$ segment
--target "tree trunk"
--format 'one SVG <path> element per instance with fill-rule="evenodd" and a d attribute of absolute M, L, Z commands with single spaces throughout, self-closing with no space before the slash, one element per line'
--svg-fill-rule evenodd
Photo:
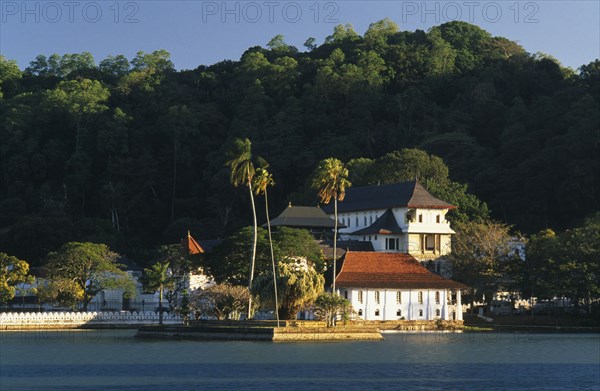
<path fill-rule="evenodd" d="M 250 196 L 253 215 L 253 236 L 252 253 L 250 274 L 249 279 L 249 283 L 248 287 L 250 292 L 250 295 L 248 307 L 248 319 L 252 318 L 251 317 L 252 311 L 252 291 L 255 262 L 257 242 L 257 219 L 254 199 L 252 189 L 252 185 L 249 179 L 248 185 Z"/>
<path fill-rule="evenodd" d="M 274 255 L 272 240 L 270 221 L 269 217 L 267 189 L 265 187 L 265 205 L 268 233 L 270 248 L 272 262 L 273 280 L 274 283 L 275 311 L 277 322 L 277 327 L 280 327 L 279 308 L 278 302 L 277 281 L 276 269 Z"/>
<path fill-rule="evenodd" d="M 159 289 L 159 325 L 162 325 L 163 323 L 163 306 L 162 302 L 163 298 L 163 288 L 162 285 Z"/>
<path fill-rule="evenodd" d="M 338 224 L 337 201 L 337 194 L 338 193 L 334 194 L 334 220 L 335 218 L 334 227 L 334 239 L 333 262 L 333 282 L 332 287 L 334 296 L 336 293 L 336 286 L 335 282 L 336 278 L 336 273 L 337 251 L 337 236 Z"/>
<path fill-rule="evenodd" d="M 333 263 L 333 282 L 332 286 L 333 290 L 333 295 L 337 295 L 335 282 L 336 280 L 336 275 L 337 269 L 336 271 L 337 255 L 337 236 L 338 226 L 337 197 L 338 197 L 337 192 L 334 195 L 334 216 L 335 220 L 334 225 L 334 240 Z M 337 312 L 333 316 L 332 322 L 332 326 L 336 326 Z"/>

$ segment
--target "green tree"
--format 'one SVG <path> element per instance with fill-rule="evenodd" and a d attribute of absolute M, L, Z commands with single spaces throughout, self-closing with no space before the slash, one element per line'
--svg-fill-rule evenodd
<path fill-rule="evenodd" d="M 226 237 L 222 243 L 216 247 L 207 257 L 206 261 L 210 273 L 218 283 L 225 283 L 233 285 L 238 285 L 247 284 L 249 274 L 251 265 L 248 261 L 252 256 L 253 246 L 254 228 L 249 226 L 241 229 Z M 256 265 L 255 269 L 258 274 L 268 273 L 271 268 L 269 260 L 269 246 L 266 229 L 258 228 L 257 232 L 256 259 Z"/>
<path fill-rule="evenodd" d="M 333 286 L 332 284 L 333 293 L 336 294 L 335 285 L 336 274 L 338 222 L 337 205 L 338 200 L 341 201 L 344 199 L 346 189 L 352 185 L 348 180 L 348 170 L 340 160 L 333 158 L 329 158 L 321 161 L 312 176 L 312 187 L 317 190 L 320 201 L 327 205 L 333 197 L 334 203 L 334 241 L 333 264 Z"/>
<path fill-rule="evenodd" d="M 343 320 L 347 320 L 352 311 L 352 307 L 349 301 L 343 297 L 326 292 L 319 295 L 314 303 L 316 316 L 320 319 L 324 319 L 326 321 L 327 327 L 331 327 L 335 326 L 335 322 L 340 314 L 341 314 Z"/>
<path fill-rule="evenodd" d="M 31 284 L 34 280 L 33 276 L 29 275 L 29 264 L 25 261 L 19 259 L 2 252 L 0 252 L 0 303 L 6 303 L 14 298 L 16 291 L 16 287 L 20 284 Z"/>
<path fill-rule="evenodd" d="M 277 281 L 279 304 L 279 316 L 284 319 L 296 319 L 296 315 L 300 310 L 313 302 L 324 289 L 324 277 L 314 269 L 313 265 L 307 265 L 295 259 L 287 259 L 278 262 L 278 271 Z M 274 303 L 274 281 L 267 275 L 262 275 L 257 277 L 254 292 L 259 296 L 261 304 L 272 307 Z"/>
<path fill-rule="evenodd" d="M 82 310 L 86 312 L 89 302 L 101 291 L 107 289 L 123 289 L 126 297 L 134 296 L 136 289 L 134 281 L 127 273 L 120 269 L 117 260 L 118 255 L 112 251 L 104 244 L 69 242 L 62 246 L 58 251 L 48 254 L 46 266 L 48 273 L 48 279 L 51 286 L 61 287 L 64 295 L 71 295 L 75 301 L 82 304 Z"/>
<path fill-rule="evenodd" d="M 487 305 L 491 305 L 491 297 L 500 285 L 505 274 L 506 267 L 514 253 L 511 243 L 510 227 L 501 223 L 486 221 L 484 222 L 470 222 L 456 226 L 456 234 L 452 239 L 452 251 L 449 256 L 453 269 L 453 278 L 469 286 L 472 310 L 475 297 L 485 296 Z"/>
<path fill-rule="evenodd" d="M 274 238 L 276 255 L 276 259 L 296 258 L 300 257 L 305 259 L 320 273 L 325 271 L 325 265 L 322 251 L 309 230 L 305 229 L 299 229 L 287 227 L 278 227 L 274 234 Z"/>
<path fill-rule="evenodd" d="M 271 174 L 267 170 L 269 164 L 263 161 L 260 167 L 256 170 L 256 174 L 254 178 L 254 190 L 257 195 L 264 194 L 265 202 L 265 211 L 267 223 L 269 244 L 270 248 L 272 267 L 274 288 L 275 310 L 278 328 L 280 324 L 278 310 L 279 306 L 277 292 L 277 276 L 271 229 L 269 213 L 268 198 L 268 193 L 267 188 L 275 184 Z"/>
<path fill-rule="evenodd" d="M 587 219 L 582 227 L 567 230 L 559 236 L 560 259 L 559 272 L 560 280 L 564 285 L 566 295 L 572 299 L 576 306 L 583 302 L 588 313 L 592 313 L 592 304 L 600 298 L 600 214 L 596 214 L 594 217 Z"/>
<path fill-rule="evenodd" d="M 50 105 L 65 111 L 71 116 L 75 124 L 76 131 L 75 144 L 77 150 L 80 145 L 82 128 L 93 120 L 99 114 L 109 109 L 105 104 L 110 95 L 109 90 L 103 86 L 98 80 L 82 79 L 80 80 L 61 81 L 55 89 L 48 91 L 46 98 Z"/>
<path fill-rule="evenodd" d="M 233 143 L 233 147 L 229 154 L 230 159 L 225 164 L 231 168 L 231 174 L 230 179 L 232 184 L 235 186 L 243 185 L 248 187 L 249 191 L 253 216 L 253 233 L 252 250 L 250 272 L 249 277 L 248 288 L 251 292 L 254 276 L 257 240 L 257 221 L 255 204 L 252 186 L 252 181 L 255 174 L 255 169 L 252 160 L 251 143 L 249 139 L 235 139 Z M 252 309 L 251 296 L 248 306 L 248 311 Z M 250 318 L 250 311 L 247 316 Z"/>
<path fill-rule="evenodd" d="M 250 301 L 251 294 L 246 287 L 227 285 L 229 284 L 217 284 L 206 289 L 193 292 L 190 298 L 190 306 L 197 316 L 206 317 L 215 317 L 220 320 L 239 320 L 241 315 L 247 310 L 246 306 Z"/>
<path fill-rule="evenodd" d="M 159 292 L 159 324 L 163 325 L 163 294 L 166 289 L 171 289 L 174 285 L 174 281 L 171 275 L 170 277 L 169 262 L 157 262 L 150 267 L 144 269 L 144 273 L 143 280 L 146 290 L 150 291 Z"/>

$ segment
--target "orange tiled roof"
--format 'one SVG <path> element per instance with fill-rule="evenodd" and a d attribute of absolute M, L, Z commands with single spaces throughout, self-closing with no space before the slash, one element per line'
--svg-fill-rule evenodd
<path fill-rule="evenodd" d="M 336 285 L 340 287 L 369 288 L 414 289 L 465 289 L 464 285 L 431 272 L 409 254 L 403 253 L 361 252 L 346 252 L 341 269 L 336 279 Z"/>
<path fill-rule="evenodd" d="M 188 234 L 181 242 L 181 247 L 183 252 L 192 255 L 203 253 L 205 252 L 204 250 L 191 235 L 189 231 L 188 230 Z"/>

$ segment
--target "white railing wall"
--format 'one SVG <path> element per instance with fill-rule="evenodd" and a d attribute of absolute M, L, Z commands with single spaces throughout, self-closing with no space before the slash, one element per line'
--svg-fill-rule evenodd
<path fill-rule="evenodd" d="M 22 326 L 41 326 L 39 327 L 60 326 L 71 327 L 83 325 L 96 325 L 100 326 L 104 325 L 108 326 L 112 325 L 119 326 L 136 325 L 159 324 L 159 314 L 154 312 L 46 312 L 8 312 L 6 313 L 0 313 L 0 330 L 7 327 Z M 180 316 L 163 313 L 163 324 L 181 324 L 182 320 Z"/>

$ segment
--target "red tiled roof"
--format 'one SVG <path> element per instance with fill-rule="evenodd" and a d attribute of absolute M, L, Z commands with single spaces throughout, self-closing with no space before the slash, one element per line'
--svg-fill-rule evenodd
<path fill-rule="evenodd" d="M 361 252 L 347 252 L 343 260 L 343 264 L 336 280 L 336 285 L 340 287 L 369 288 L 414 289 L 465 289 L 464 285 L 431 272 L 409 254 L 403 253 Z"/>
<path fill-rule="evenodd" d="M 204 250 L 191 235 L 188 231 L 188 235 L 183 240 L 182 238 L 181 245 L 182 251 L 187 254 L 192 255 L 203 253 L 205 252 Z"/>

